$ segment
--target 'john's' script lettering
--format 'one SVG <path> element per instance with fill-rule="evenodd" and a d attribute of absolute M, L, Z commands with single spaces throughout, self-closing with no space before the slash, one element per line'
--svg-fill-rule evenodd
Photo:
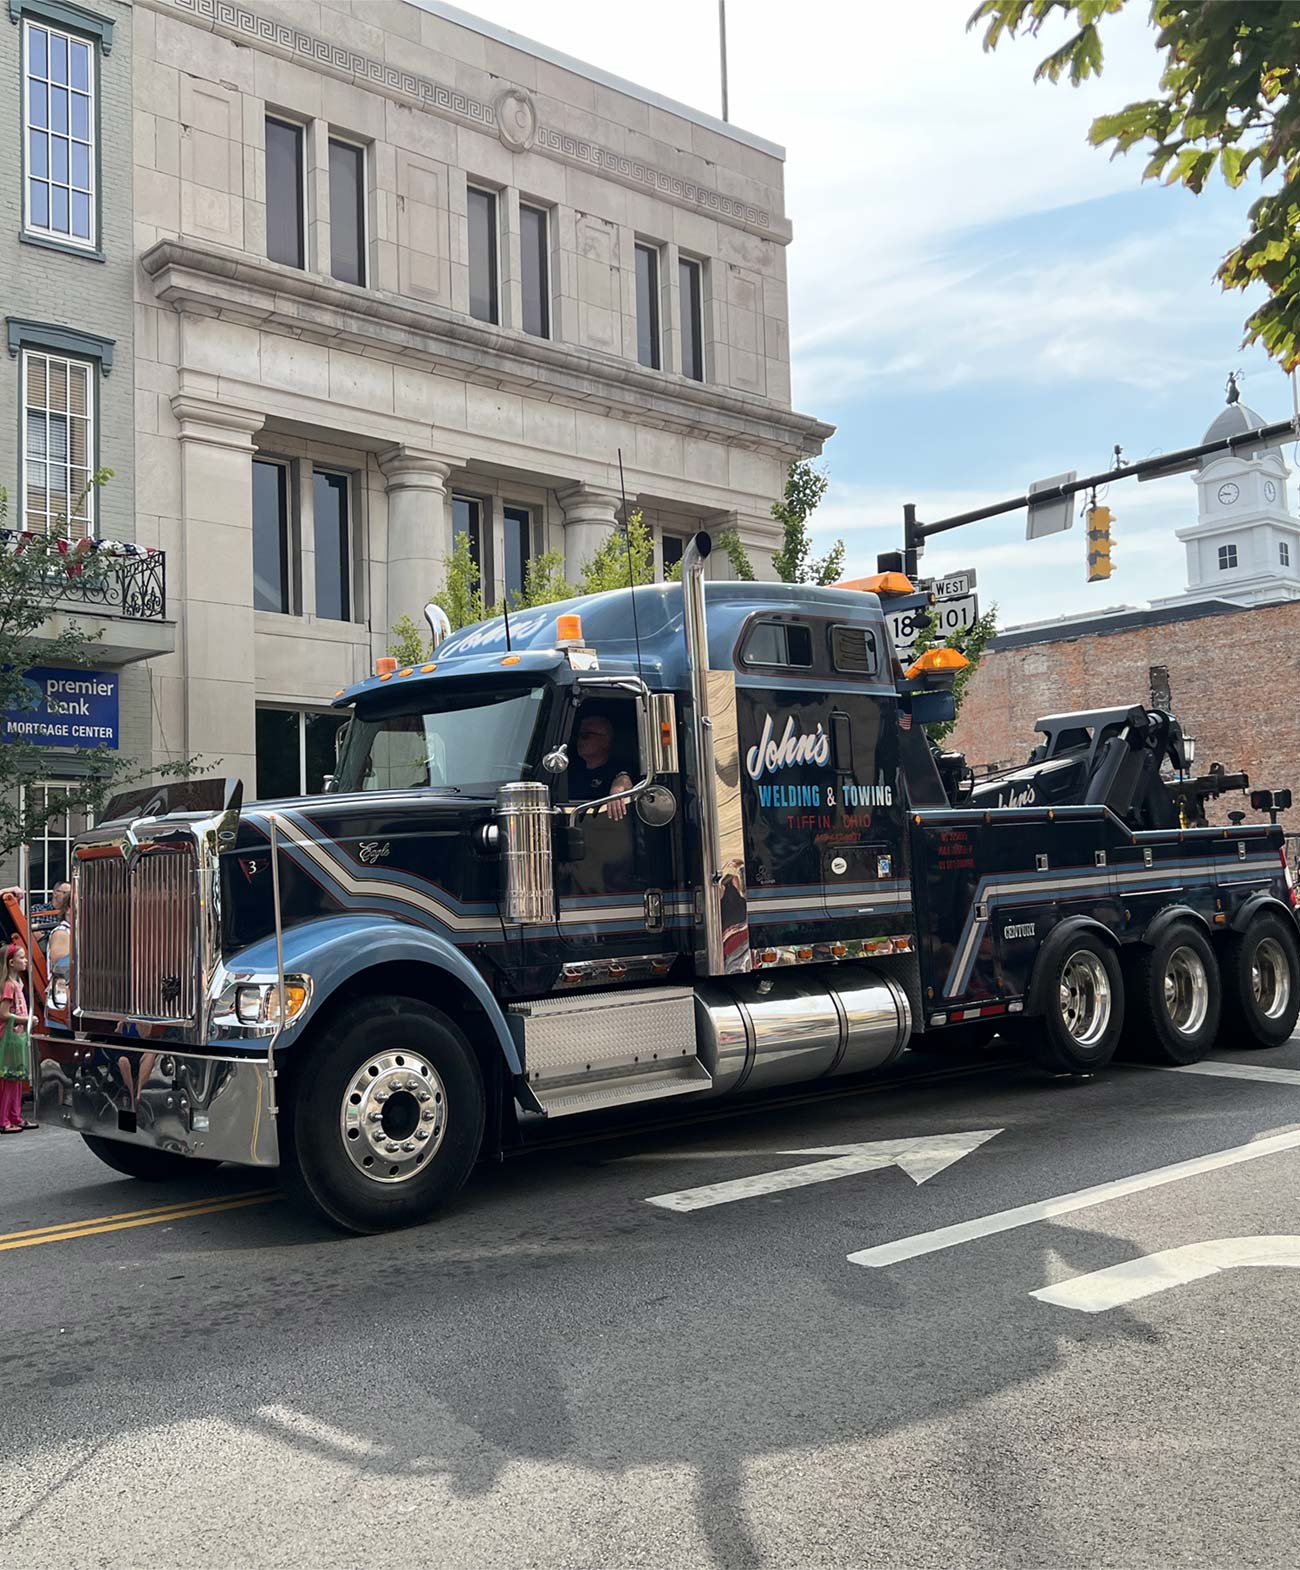
<path fill-rule="evenodd" d="M 830 760 L 830 737 L 819 722 L 814 734 L 799 735 L 794 717 L 788 716 L 780 741 L 775 740 L 772 716 L 767 714 L 760 739 L 746 754 L 746 766 L 751 779 L 758 780 L 766 773 L 773 773 L 788 767 L 810 764 L 825 767 Z"/>

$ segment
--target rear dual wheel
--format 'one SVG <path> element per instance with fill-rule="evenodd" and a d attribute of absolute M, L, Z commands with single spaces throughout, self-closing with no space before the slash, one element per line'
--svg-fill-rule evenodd
<path fill-rule="evenodd" d="M 1262 911 L 1251 920 L 1244 933 L 1231 935 L 1224 946 L 1222 967 L 1224 1045 L 1253 1049 L 1275 1047 L 1290 1039 L 1300 1013 L 1300 955 L 1293 923 L 1278 911 Z"/>
<path fill-rule="evenodd" d="M 1126 1055 L 1143 1061 L 1172 1066 L 1186 1066 L 1202 1060 L 1213 1046 L 1219 1029 L 1222 1001 L 1222 986 L 1218 961 L 1209 939 L 1192 923 L 1178 920 L 1165 928 L 1151 945 L 1138 947 L 1126 964 L 1127 1012 L 1123 1043 Z"/>
<path fill-rule="evenodd" d="M 1025 1033 L 1032 1059 L 1047 1072 L 1084 1077 L 1093 1074 L 1108 1065 L 1117 1047 L 1124 1020 L 1124 993 L 1119 963 L 1111 947 L 1100 935 L 1086 931 L 1073 931 L 1049 942 L 1042 955 L 1041 1016 Z"/>

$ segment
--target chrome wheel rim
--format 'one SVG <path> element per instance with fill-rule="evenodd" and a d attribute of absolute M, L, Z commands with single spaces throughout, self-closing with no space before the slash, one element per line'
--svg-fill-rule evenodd
<path fill-rule="evenodd" d="M 1174 1029 L 1182 1035 L 1195 1036 L 1203 1026 L 1209 1010 L 1209 986 L 1207 972 L 1200 955 L 1190 947 L 1179 947 L 1172 952 L 1167 963 L 1163 983 L 1163 994 L 1166 1013 Z"/>
<path fill-rule="evenodd" d="M 1106 969 L 1099 957 L 1090 951 L 1082 950 L 1069 956 L 1061 971 L 1059 998 L 1062 1021 L 1068 1034 L 1077 1045 L 1087 1048 L 1096 1045 L 1104 1035 L 1111 1017 L 1112 1007 L 1111 985 Z"/>
<path fill-rule="evenodd" d="M 376 1054 L 361 1064 L 345 1090 L 340 1112 L 340 1126 L 344 1148 L 354 1166 L 370 1181 L 391 1185 L 410 1181 L 421 1172 L 441 1145 L 446 1130 L 447 1104 L 445 1088 L 434 1066 L 417 1053 L 404 1050 Z"/>
<path fill-rule="evenodd" d="M 1291 969 L 1285 950 L 1274 938 L 1264 938 L 1256 947 L 1252 960 L 1252 989 L 1255 1002 L 1261 1013 L 1268 1019 L 1278 1019 L 1286 1013 L 1289 1003 L 1291 987 Z"/>

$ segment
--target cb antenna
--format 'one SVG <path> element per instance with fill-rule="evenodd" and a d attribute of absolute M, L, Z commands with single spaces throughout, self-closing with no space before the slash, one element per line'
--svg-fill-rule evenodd
<path fill-rule="evenodd" d="M 639 626 L 635 587 L 634 560 L 630 535 L 624 474 L 621 448 L 617 448 L 623 516 L 623 529 L 627 554 L 628 572 L 638 678 L 643 679 L 641 649 L 639 637 Z"/>

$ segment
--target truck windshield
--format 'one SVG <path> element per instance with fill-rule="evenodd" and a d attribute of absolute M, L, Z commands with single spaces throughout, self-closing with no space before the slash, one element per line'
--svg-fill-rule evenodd
<path fill-rule="evenodd" d="M 541 712 L 544 687 L 521 690 L 440 694 L 436 709 L 423 705 L 397 711 L 372 719 L 354 717 L 343 745 L 333 789 L 344 792 L 398 790 L 427 787 L 488 790 L 523 777 Z"/>

